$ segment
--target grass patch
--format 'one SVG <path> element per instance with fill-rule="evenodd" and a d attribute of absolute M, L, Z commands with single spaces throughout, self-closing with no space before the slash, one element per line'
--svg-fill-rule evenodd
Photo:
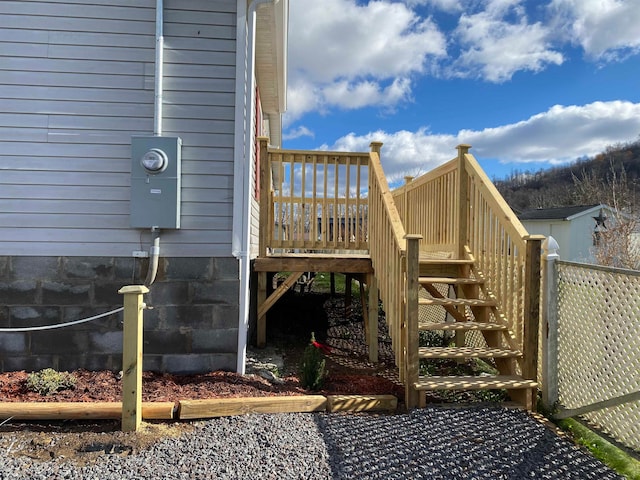
<path fill-rule="evenodd" d="M 601 461 L 615 471 L 630 480 L 640 480 L 640 462 L 636 459 L 597 434 L 579 422 L 573 419 L 563 419 L 553 421 L 562 429 L 570 433 L 575 442 L 587 448 L 593 456 Z"/>
<path fill-rule="evenodd" d="M 313 291 L 320 293 L 329 293 L 331 289 L 330 286 L 331 285 L 330 280 L 331 274 L 324 272 L 322 273 L 317 273 L 314 280 L 313 287 Z M 336 293 L 345 293 L 345 287 L 346 279 L 344 274 L 336 273 L 334 274 L 335 280 L 335 289 Z M 360 295 L 359 285 L 354 281 L 351 286 L 352 296 Z"/>

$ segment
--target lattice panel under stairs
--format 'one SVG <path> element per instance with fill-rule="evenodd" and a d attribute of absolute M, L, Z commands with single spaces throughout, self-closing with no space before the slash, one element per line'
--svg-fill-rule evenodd
<path fill-rule="evenodd" d="M 558 272 L 558 375 L 560 403 L 570 409 L 576 408 L 640 391 L 640 273 L 634 274 L 557 262 Z M 640 451 L 640 402 L 636 401 L 586 414 L 585 418 L 630 447 Z"/>

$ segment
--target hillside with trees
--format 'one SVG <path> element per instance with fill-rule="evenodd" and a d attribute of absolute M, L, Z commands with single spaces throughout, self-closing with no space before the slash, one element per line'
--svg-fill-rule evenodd
<path fill-rule="evenodd" d="M 627 213 L 634 213 L 640 197 L 640 140 L 632 143 L 608 147 L 604 152 L 592 158 L 578 160 L 571 164 L 534 172 L 514 170 L 508 178 L 494 181 L 495 185 L 514 211 L 518 212 L 535 208 L 546 208 L 564 206 L 604 203 Z"/>
<path fill-rule="evenodd" d="M 594 252 L 596 262 L 602 265 L 640 270 L 640 140 L 632 143 L 610 147 L 593 158 L 577 161 L 569 165 L 543 170 L 533 173 L 526 171 L 514 171 L 507 179 L 494 181 L 497 188 L 516 213 L 531 209 L 601 204 L 606 204 L 618 212 L 613 218 L 608 219 L 604 231 L 600 231 L 600 241 Z"/>

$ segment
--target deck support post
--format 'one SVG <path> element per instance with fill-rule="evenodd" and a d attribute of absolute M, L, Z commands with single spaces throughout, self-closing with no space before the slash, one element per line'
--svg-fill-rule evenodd
<path fill-rule="evenodd" d="M 258 280 L 257 305 L 259 310 L 265 304 L 267 297 L 267 272 L 260 271 L 262 272 L 258 272 Z M 266 346 L 266 312 L 261 315 L 258 315 L 257 322 L 257 345 L 260 349 Z"/>
<path fill-rule="evenodd" d="M 404 379 L 405 387 L 405 405 L 408 410 L 418 407 L 419 402 L 419 392 L 415 389 L 413 384 L 418 381 L 419 371 L 419 358 L 418 354 L 419 342 L 418 320 L 419 312 L 418 302 L 419 282 L 419 245 L 422 235 L 408 234 L 404 237 L 406 241 L 406 290 L 405 294 L 406 302 L 405 308 L 404 329 L 405 345 L 406 351 L 404 357 L 406 374 Z"/>
<path fill-rule="evenodd" d="M 367 275 L 368 295 L 368 328 L 367 332 L 368 336 L 367 340 L 369 356 L 369 361 L 372 363 L 377 363 L 379 358 L 378 339 L 378 311 L 379 297 L 377 281 L 375 274 L 371 273 Z"/>
<path fill-rule="evenodd" d="M 471 146 L 466 144 L 461 144 L 456 147 L 458 151 L 458 183 L 457 188 L 458 192 L 457 205 L 458 232 L 457 241 L 457 258 L 461 259 L 465 258 L 465 248 L 469 240 L 468 229 L 469 197 L 469 178 L 467 173 L 465 156 L 468 152 Z"/>
<path fill-rule="evenodd" d="M 345 311 L 345 318 L 349 317 L 351 313 L 352 293 L 352 288 L 351 290 L 353 278 L 352 274 L 347 273 L 345 276 L 345 295 L 344 299 Z"/>
<path fill-rule="evenodd" d="M 143 295 L 150 291 L 145 285 L 132 285 L 123 287 L 117 292 L 124 295 L 123 357 L 122 366 L 123 370 L 122 385 L 122 430 L 126 432 L 139 430 L 142 419 L 142 381 L 143 359 Z"/>

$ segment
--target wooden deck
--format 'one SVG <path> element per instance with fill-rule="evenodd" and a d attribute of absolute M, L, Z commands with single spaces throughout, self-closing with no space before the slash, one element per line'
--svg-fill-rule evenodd
<path fill-rule="evenodd" d="M 306 272 L 339 273 L 345 274 L 349 278 L 354 277 L 359 279 L 361 284 L 360 290 L 369 348 L 369 357 L 372 362 L 378 362 L 378 347 L 377 343 L 378 321 L 378 298 L 377 285 L 370 256 L 362 253 L 345 254 L 343 253 L 325 254 L 290 253 L 259 257 L 254 260 L 254 271 L 258 273 L 257 345 L 261 347 L 266 345 L 266 338 L 267 312 L 297 281 Z M 269 273 L 291 272 L 284 282 L 268 295 L 268 283 Z M 363 283 L 367 285 L 369 290 L 369 305 L 365 309 L 365 296 Z M 350 302 L 350 290 L 347 301 Z"/>
<path fill-rule="evenodd" d="M 254 271 L 259 272 L 279 272 L 283 271 L 292 272 L 308 272 L 345 273 L 368 274 L 373 273 L 373 269 L 370 256 L 362 254 L 284 254 L 259 257 L 254 260 Z"/>
<path fill-rule="evenodd" d="M 363 303 L 370 361 L 377 362 L 378 300 L 382 301 L 401 381 L 405 384 L 405 403 L 409 409 L 423 403 L 425 389 L 447 389 L 506 388 L 512 399 L 533 410 L 537 375 L 537 349 L 539 326 L 540 237 L 529 235 L 471 154 L 468 145 L 458 145 L 458 157 L 391 192 L 380 161 L 381 143 L 373 142 L 369 153 L 287 151 L 268 148 L 267 139 L 260 139 L 260 211 L 259 254 L 252 266 L 258 277 L 258 346 L 266 343 L 266 313 L 307 272 L 341 273 L 361 279 L 361 298 L 365 298 L 363 283 L 369 288 L 368 305 Z M 501 374 L 492 380 L 447 379 L 437 382 L 419 378 L 420 358 L 468 359 L 488 356 Z M 456 345 L 445 348 L 419 346 L 419 331 L 452 331 Z M 287 278 L 269 295 L 269 273 L 288 272 Z"/>

